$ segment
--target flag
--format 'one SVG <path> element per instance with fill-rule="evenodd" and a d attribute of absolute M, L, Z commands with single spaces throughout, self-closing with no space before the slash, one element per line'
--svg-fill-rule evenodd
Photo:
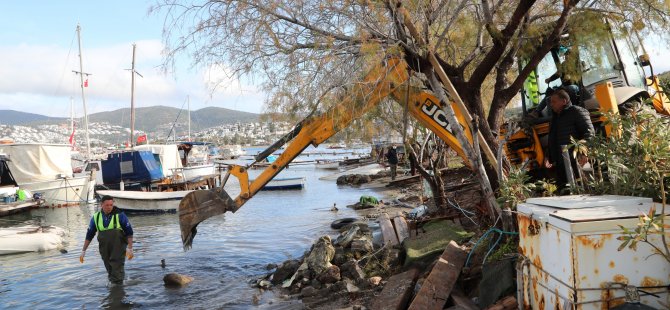
<path fill-rule="evenodd" d="M 74 136 L 75 134 L 75 127 L 73 127 L 73 130 L 69 138 L 69 143 L 73 148 L 75 144 Z"/>
<path fill-rule="evenodd" d="M 141 135 L 137 137 L 137 142 L 138 146 L 140 144 L 147 143 L 147 135 L 145 134 L 143 135 Z"/>
<path fill-rule="evenodd" d="M 87 78 L 84 82 L 84 87 L 88 87 L 88 80 Z"/>

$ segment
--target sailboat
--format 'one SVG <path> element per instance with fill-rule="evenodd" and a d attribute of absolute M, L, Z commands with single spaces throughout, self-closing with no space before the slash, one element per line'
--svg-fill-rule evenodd
<path fill-rule="evenodd" d="M 128 212 L 171 212 L 176 212 L 180 201 L 187 194 L 197 188 L 211 188 L 215 186 L 215 178 L 213 174 L 201 179 L 187 179 L 185 173 L 185 164 L 180 157 L 178 145 L 174 144 L 169 145 L 153 144 L 135 145 L 134 130 L 135 113 L 134 104 L 134 75 L 139 74 L 135 70 L 135 55 L 136 45 L 133 44 L 133 58 L 131 72 L 132 76 L 131 83 L 131 127 L 130 140 L 133 145 L 132 150 L 109 155 L 107 160 L 102 162 L 103 178 L 104 186 L 114 189 L 98 190 L 99 195 L 108 195 L 114 198 L 116 206 Z"/>
<path fill-rule="evenodd" d="M 34 195 L 39 196 L 45 200 L 45 206 L 57 207 L 77 205 L 94 201 L 95 172 L 89 171 L 74 174 L 71 164 L 72 153 L 70 144 L 63 144 L 25 143 L 21 144 L 0 144 L 0 153 L 9 157 L 7 165 L 16 183 L 20 188 L 28 191 Z M 88 140 L 88 123 L 84 93 L 84 80 L 83 75 L 89 75 L 83 72 L 83 65 L 81 49 L 81 27 L 77 25 L 77 32 L 79 45 L 80 71 L 74 71 L 80 74 L 82 93 L 82 99 L 84 103 L 84 119 L 87 141 L 87 158 L 90 158 L 90 144 Z"/>

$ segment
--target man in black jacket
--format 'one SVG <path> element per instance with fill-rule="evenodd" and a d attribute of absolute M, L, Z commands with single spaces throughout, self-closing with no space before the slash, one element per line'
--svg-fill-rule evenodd
<path fill-rule="evenodd" d="M 565 90 L 559 89 L 552 94 L 550 100 L 550 105 L 553 111 L 548 140 L 548 145 L 549 151 L 545 160 L 545 167 L 550 168 L 555 167 L 557 176 L 557 186 L 561 189 L 565 187 L 568 181 L 566 170 L 562 157 L 562 145 L 571 145 L 571 137 L 577 140 L 590 139 L 594 134 L 594 129 L 591 121 L 589 112 L 585 109 L 571 104 L 570 97 Z M 573 173 L 577 171 L 575 158 L 570 156 Z M 581 165 L 586 164 L 587 158 L 580 156 L 579 163 Z"/>
<path fill-rule="evenodd" d="M 386 155 L 390 167 L 391 173 L 391 179 L 395 181 L 398 161 L 398 158 L 396 149 L 396 145 L 394 144 L 388 151 Z"/>

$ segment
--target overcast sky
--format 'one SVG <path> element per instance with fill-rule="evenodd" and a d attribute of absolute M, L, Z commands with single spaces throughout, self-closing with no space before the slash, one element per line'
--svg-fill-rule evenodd
<path fill-rule="evenodd" d="M 213 106 L 257 113 L 261 112 L 264 96 L 255 86 L 248 83 L 228 79 L 221 69 L 192 68 L 190 59 L 185 57 L 179 62 L 176 74 L 164 75 L 157 67 L 162 62 L 161 51 L 162 16 L 156 15 L 147 16 L 147 11 L 152 2 L 144 0 L 88 1 L 71 0 L 51 1 L 25 0 L 21 1 L 3 1 L 0 7 L 0 109 L 11 109 L 53 116 L 70 116 L 70 97 L 74 98 L 76 116 L 81 116 L 83 112 L 79 79 L 72 71 L 79 71 L 78 49 L 75 30 L 78 23 L 82 26 L 83 71 L 93 74 L 88 78 L 89 86 L 86 90 L 88 113 L 113 110 L 130 106 L 130 72 L 125 70 L 131 67 L 133 43 L 137 43 L 136 68 L 145 78 L 136 78 L 135 99 L 137 107 L 163 105 L 181 108 L 189 95 L 192 110 Z M 657 40 L 647 46 L 657 73 L 670 70 L 670 57 L 667 49 L 653 48 L 662 44 Z M 223 80 L 224 87 L 213 93 L 208 85 Z"/>

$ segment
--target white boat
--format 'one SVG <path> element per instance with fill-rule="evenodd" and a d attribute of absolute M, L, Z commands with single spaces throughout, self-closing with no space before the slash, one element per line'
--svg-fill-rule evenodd
<path fill-rule="evenodd" d="M 63 144 L 1 144 L 0 153 L 8 155 L 7 166 L 11 172 L 17 185 L 21 188 L 35 194 L 40 194 L 45 201 L 45 206 L 64 206 L 77 205 L 94 201 L 95 173 L 90 171 L 74 174 L 71 165 L 71 146 Z"/>
<path fill-rule="evenodd" d="M 328 160 L 316 160 L 315 168 L 324 169 L 334 170 L 339 169 L 339 163 L 338 161 Z"/>
<path fill-rule="evenodd" d="M 173 175 L 176 177 L 180 178 L 186 182 L 192 182 L 206 177 L 210 177 L 216 174 L 216 170 L 214 164 L 201 164 L 203 165 L 189 166 L 175 169 Z"/>
<path fill-rule="evenodd" d="M 300 189 L 304 188 L 305 178 L 303 177 L 294 177 L 290 178 L 274 178 L 264 186 L 261 190 L 281 190 L 296 189 Z"/>
<path fill-rule="evenodd" d="M 178 142 L 178 148 L 179 154 L 183 167 L 173 169 L 173 175 L 182 182 L 191 182 L 200 180 L 204 178 L 209 178 L 215 175 L 216 173 L 215 165 L 210 162 L 209 149 L 211 143 L 203 142 Z"/>
<path fill-rule="evenodd" d="M 224 145 L 219 148 L 219 152 L 223 160 L 224 159 L 235 159 L 241 156 L 246 155 L 246 153 L 241 146 L 242 145 Z"/>
<path fill-rule="evenodd" d="M 102 196 L 108 195 L 114 198 L 114 204 L 119 208 L 130 213 L 175 213 L 182 198 L 193 190 L 180 191 L 162 192 L 123 191 L 115 190 L 97 190 L 98 194 Z"/>
<path fill-rule="evenodd" d="M 13 254 L 32 252 L 40 252 L 55 249 L 63 245 L 65 232 L 61 227 L 51 226 L 25 225 L 27 226 L 0 228 L 0 255 Z"/>

